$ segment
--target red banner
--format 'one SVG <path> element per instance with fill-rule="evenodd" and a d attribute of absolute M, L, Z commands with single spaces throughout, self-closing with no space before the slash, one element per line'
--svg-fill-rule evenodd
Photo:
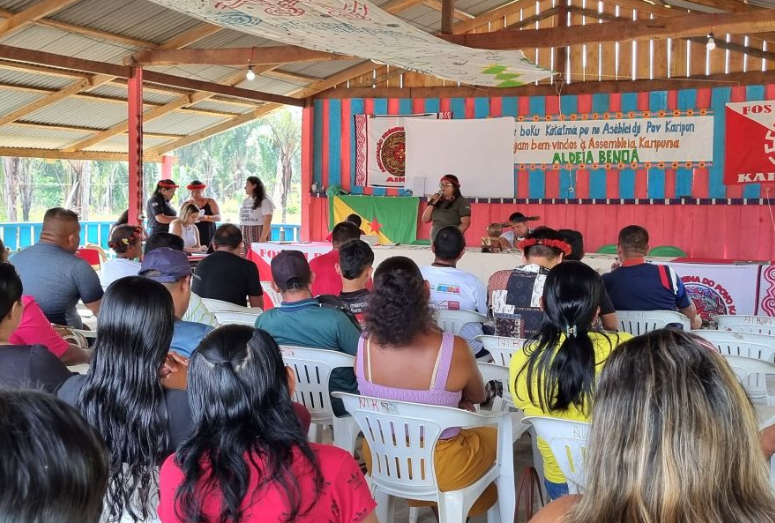
<path fill-rule="evenodd" d="M 730 103 L 726 104 L 726 131 L 724 183 L 727 185 L 775 182 L 775 101 L 750 101 L 752 102 Z"/>

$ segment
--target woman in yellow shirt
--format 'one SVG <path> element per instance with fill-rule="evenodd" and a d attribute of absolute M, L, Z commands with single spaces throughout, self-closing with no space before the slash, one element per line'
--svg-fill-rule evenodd
<path fill-rule="evenodd" d="M 509 379 L 514 383 L 513 392 L 515 404 L 529 416 L 548 416 L 580 421 L 589 421 L 591 414 L 591 401 L 594 394 L 596 378 L 609 355 L 617 345 L 631 338 L 630 334 L 597 332 L 591 331 L 598 314 L 601 284 L 599 275 L 590 267 L 580 262 L 570 261 L 555 266 L 546 278 L 541 303 L 544 315 L 540 332 L 511 358 Z M 555 499 L 568 493 L 567 482 L 547 444 L 539 438 L 538 446 L 544 461 L 545 484 L 550 498 Z"/>

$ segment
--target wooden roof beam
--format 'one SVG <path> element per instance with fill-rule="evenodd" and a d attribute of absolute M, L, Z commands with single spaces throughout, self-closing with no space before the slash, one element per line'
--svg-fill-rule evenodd
<path fill-rule="evenodd" d="M 123 60 L 126 65 L 147 67 L 152 66 L 168 66 L 201 64 L 212 65 L 245 67 L 249 65 L 259 65 L 293 63 L 310 61 L 352 59 L 352 57 L 307 49 L 291 45 L 280 45 L 282 46 L 244 48 L 159 50 L 141 51 Z"/>
<path fill-rule="evenodd" d="M 611 22 L 600 24 L 516 31 L 503 30 L 490 33 L 455 35 L 437 35 L 450 42 L 470 47 L 484 49 L 511 49 L 556 47 L 592 43 L 647 39 L 682 38 L 706 35 L 713 31 L 717 33 L 742 34 L 765 32 L 775 30 L 775 18 L 773 10 L 766 9 L 752 12 L 713 14 L 693 14 L 675 17 L 646 20 Z"/>
<path fill-rule="evenodd" d="M 456 20 L 462 21 L 466 21 L 475 19 L 475 16 L 460 9 L 454 8 L 453 11 L 453 15 Z M 440 0 L 423 0 L 422 4 L 433 9 L 437 11 L 442 12 L 443 2 Z"/>
<path fill-rule="evenodd" d="M 1 21 L 0 22 L 0 37 L 6 37 L 19 31 L 35 21 L 74 4 L 81 0 L 43 0 L 28 8 Z"/>
<path fill-rule="evenodd" d="M 69 153 L 54 149 L 31 148 L 9 147 L 0 147 L 0 156 L 9 156 L 51 159 L 95 160 L 114 161 L 128 161 L 127 154 L 123 153 L 88 151 L 81 151 Z M 161 156 L 144 155 L 144 162 L 161 162 Z"/>
<path fill-rule="evenodd" d="M 16 121 L 7 125 L 11 126 L 15 126 L 35 128 L 60 130 L 65 131 L 74 131 L 94 133 L 95 132 L 100 132 L 104 129 L 99 129 L 69 125 L 57 124 L 52 124 L 36 122 L 22 121 Z M 184 137 L 184 135 L 167 133 L 150 132 L 144 131 L 144 136 L 172 139 L 176 139 Z"/>

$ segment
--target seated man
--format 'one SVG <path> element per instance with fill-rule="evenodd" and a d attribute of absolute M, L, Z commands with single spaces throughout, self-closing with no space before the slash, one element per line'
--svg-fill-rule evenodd
<path fill-rule="evenodd" d="M 183 320 L 208 325 L 214 328 L 218 327 L 219 323 L 215 317 L 206 307 L 204 303 L 196 293 L 191 291 L 189 305 L 182 318 Z M 184 252 L 184 242 L 182 238 L 173 234 L 164 232 L 157 232 L 148 237 L 145 245 L 144 254 L 146 255 L 156 249 L 166 247 L 179 251 Z"/>
<path fill-rule="evenodd" d="M 188 307 L 191 293 L 191 284 L 192 274 L 186 253 L 168 248 L 160 248 L 152 251 L 144 256 L 139 275 L 156 281 L 163 284 L 171 294 L 173 300 L 175 319 L 173 337 L 169 349 L 185 357 L 189 358 L 199 343 L 206 334 L 213 330 L 211 326 L 188 321 L 182 321 L 182 317 Z"/>
<path fill-rule="evenodd" d="M 192 290 L 199 296 L 203 298 L 220 300 L 244 306 L 248 303 L 252 307 L 263 309 L 263 293 L 260 282 L 258 268 L 253 262 L 241 257 L 243 246 L 243 238 L 239 227 L 232 224 L 222 224 L 216 231 L 212 240 L 215 251 L 197 265 L 195 273 L 199 278 L 194 280 Z"/>
<path fill-rule="evenodd" d="M 61 208 L 52 208 L 45 213 L 41 235 L 38 243 L 15 254 L 11 259 L 22 281 L 26 295 L 33 297 L 51 323 L 82 329 L 83 324 L 75 308 L 80 299 L 94 314 L 98 313 L 103 292 L 98 275 L 89 263 L 75 255 L 80 243 L 80 226 L 77 215 L 72 211 Z"/>
<path fill-rule="evenodd" d="M 524 240 L 517 245 L 523 252 L 524 266 L 509 270 L 498 271 L 491 276 L 488 283 L 488 296 L 496 327 L 496 335 L 520 338 L 529 338 L 539 332 L 543 316 L 540 306 L 545 279 L 550 269 L 562 262 L 564 256 L 571 253 L 570 245 L 562 241 L 557 231 L 546 227 L 539 227 Z"/>
<path fill-rule="evenodd" d="M 616 311 L 606 291 L 605 286 L 601 280 L 601 286 L 599 318 L 603 329 L 607 331 L 618 331 L 618 320 L 616 315 Z M 563 240 L 571 246 L 571 254 L 563 257 L 563 261 L 582 261 L 584 254 L 584 246 L 582 233 L 578 231 L 569 229 L 560 229 L 558 232 Z"/>
<path fill-rule="evenodd" d="M 363 313 L 368 304 L 371 292 L 366 286 L 367 281 L 370 280 L 373 269 L 374 254 L 370 246 L 362 240 L 352 240 L 343 245 L 339 250 L 339 261 L 336 265 L 336 270 L 342 279 L 342 291 L 339 296 L 340 300 L 354 315 L 359 322 L 363 324 Z"/>
<path fill-rule="evenodd" d="M 324 307 L 312 296 L 311 287 L 316 277 L 302 252 L 293 250 L 284 250 L 272 259 L 271 265 L 273 290 L 282 294 L 282 302 L 280 306 L 267 310 L 257 318 L 255 327 L 269 332 L 280 345 L 291 345 L 339 351 L 356 356 L 360 332 L 343 312 L 331 307 Z M 357 382 L 352 368 L 333 370 L 330 379 L 330 391 L 341 391 L 358 394 Z M 347 414 L 340 399 L 331 399 L 334 412 L 338 417 Z"/>
<path fill-rule="evenodd" d="M 325 294 L 331 294 L 337 297 L 342 290 L 342 282 L 341 277 L 337 274 L 335 266 L 339 261 L 339 250 L 342 245 L 351 240 L 360 239 L 361 231 L 356 225 L 348 221 L 336 224 L 332 231 L 332 251 L 317 257 L 310 261 L 310 270 L 315 273 L 316 277 L 311 289 L 314 296 Z M 371 288 L 371 284 L 366 286 Z"/>
<path fill-rule="evenodd" d="M 430 287 L 430 301 L 433 308 L 443 310 L 468 310 L 478 312 L 484 316 L 488 316 L 487 295 L 486 288 L 476 275 L 455 267 L 465 253 L 465 237 L 457 226 L 448 226 L 439 230 L 430 248 L 435 255 L 435 260 L 432 265 L 421 268 L 421 272 Z M 482 342 L 475 340 L 476 336 L 483 334 L 481 323 L 469 323 L 464 326 L 459 335 L 469 343 L 476 358 L 484 355 Z"/>
<path fill-rule="evenodd" d="M 646 229 L 637 225 L 630 225 L 621 230 L 618 237 L 617 253 L 621 262 L 620 267 L 602 276 L 608 294 L 616 309 L 625 311 L 630 310 L 677 310 L 689 318 L 693 330 L 701 327 L 702 321 L 680 278 L 669 266 L 646 263 L 644 258 L 649 250 L 649 237 Z"/>
<path fill-rule="evenodd" d="M 509 221 L 503 224 L 504 227 L 510 227 L 511 230 L 503 233 L 501 237 L 507 241 L 512 248 L 517 248 L 517 243 L 525 238 L 533 230 L 528 227 L 528 222 L 540 220 L 540 216 L 526 216 L 522 213 L 516 212 L 509 216 Z"/>

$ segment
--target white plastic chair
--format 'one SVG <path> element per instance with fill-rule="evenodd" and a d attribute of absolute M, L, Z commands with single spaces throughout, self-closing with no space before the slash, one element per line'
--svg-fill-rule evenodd
<path fill-rule="evenodd" d="M 271 287 L 271 283 L 267 282 L 261 282 L 262 289 L 266 300 L 266 297 L 269 297 L 274 307 L 279 307 L 282 301 L 282 295 Z M 265 303 L 265 308 L 269 305 Z"/>
<path fill-rule="evenodd" d="M 713 344 L 721 354 L 746 357 L 749 358 L 759 359 L 771 362 L 775 362 L 775 336 L 746 332 L 738 332 L 722 330 L 707 330 L 701 329 L 692 332 Z"/>
<path fill-rule="evenodd" d="M 334 445 L 354 454 L 357 437 L 360 431 L 355 420 L 350 416 L 338 417 L 334 415 L 330 396 L 329 382 L 332 369 L 340 368 L 353 368 L 355 358 L 348 354 L 330 350 L 282 345 L 281 349 L 284 362 L 295 370 L 296 378 L 296 388 L 293 399 L 307 408 L 311 415 L 311 423 L 308 435 L 310 440 L 320 443 L 322 439 L 322 429 L 326 426 L 333 426 L 333 434 Z"/>
<path fill-rule="evenodd" d="M 527 340 L 523 338 L 517 338 L 488 335 L 478 335 L 475 340 L 482 342 L 483 346 L 493 357 L 495 364 L 508 367 L 513 354 L 522 349 Z"/>
<path fill-rule="evenodd" d="M 236 324 L 243 325 L 254 326 L 257 319 L 261 313 L 260 309 L 253 309 L 259 312 L 246 313 L 242 312 L 228 311 L 212 312 L 219 324 L 224 325 Z"/>
<path fill-rule="evenodd" d="M 721 353 L 725 358 L 747 392 L 753 403 L 762 403 L 770 406 L 775 405 L 775 395 L 768 394 L 766 376 L 775 374 L 775 363 L 748 357 L 728 355 Z"/>
<path fill-rule="evenodd" d="M 509 375 L 509 369 L 503 366 L 491 363 L 477 362 L 477 365 L 485 383 L 492 381 L 499 381 L 502 385 L 502 397 L 496 397 L 493 399 L 492 412 L 508 411 L 512 408 L 517 408 L 513 400 Z"/>
<path fill-rule="evenodd" d="M 464 310 L 455 310 L 439 309 L 437 312 L 437 324 L 444 332 L 459 335 L 464 326 L 469 323 L 486 323 L 489 318 L 474 311 Z"/>
<path fill-rule="evenodd" d="M 588 423 L 548 417 L 535 417 L 525 417 L 522 422 L 531 424 L 537 436 L 548 444 L 563 474 L 566 478 L 570 494 L 577 494 L 582 493 L 585 486 L 585 473 L 584 460 L 586 452 L 588 433 L 590 424 Z"/>
<path fill-rule="evenodd" d="M 775 317 L 765 316 L 743 315 L 719 315 L 714 318 L 718 323 L 718 330 L 729 330 L 739 332 L 747 332 L 768 335 L 775 335 Z"/>
<path fill-rule="evenodd" d="M 393 497 L 437 502 L 440 521 L 447 523 L 464 523 L 472 505 L 491 482 L 495 482 L 498 492 L 498 501 L 487 513 L 488 523 L 512 523 L 515 513 L 515 488 L 513 458 L 514 435 L 511 415 L 504 413 L 493 415 L 478 414 L 460 409 L 389 400 L 343 393 L 334 393 L 334 397 L 340 397 L 360 427 L 369 446 L 372 458 L 371 491 L 377 503 L 376 515 L 380 523 L 392 523 L 394 514 Z M 497 425 L 498 435 L 498 446 L 496 459 L 492 467 L 479 479 L 463 489 L 445 492 L 439 491 L 435 471 L 435 448 L 441 434 L 445 429 L 455 427 L 468 428 Z"/>
<path fill-rule="evenodd" d="M 211 313 L 232 311 L 232 312 L 255 313 L 262 309 L 252 308 L 246 306 L 242 306 L 229 302 L 215 299 L 201 298 L 201 299 L 205 306 Z"/>
<path fill-rule="evenodd" d="M 685 332 L 690 330 L 690 320 L 684 315 L 675 311 L 627 311 L 617 310 L 617 316 L 620 330 L 635 335 L 640 335 L 658 329 L 664 328 L 669 324 L 680 324 Z"/>

